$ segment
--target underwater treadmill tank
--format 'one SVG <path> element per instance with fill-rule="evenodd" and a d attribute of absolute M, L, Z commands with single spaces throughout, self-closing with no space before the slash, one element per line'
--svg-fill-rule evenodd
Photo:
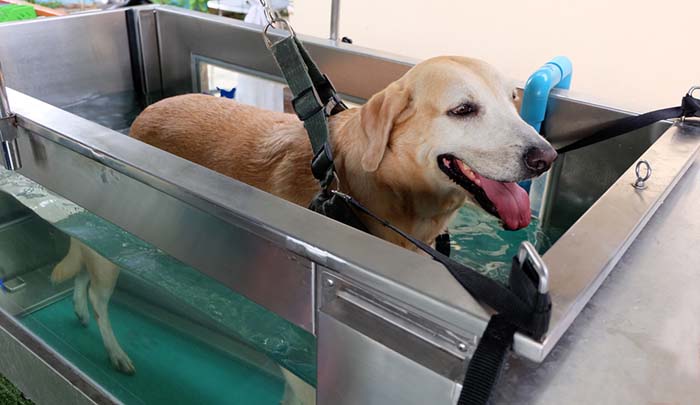
<path fill-rule="evenodd" d="M 24 164 L 18 172 L 0 170 L 0 277 L 14 289 L 0 296 L 0 306 L 107 393 L 126 403 L 222 403 L 275 404 L 291 394 L 282 373 L 292 372 L 308 387 L 317 387 L 318 403 L 357 395 L 385 395 L 412 403 L 449 403 L 464 373 L 464 359 L 471 355 L 489 314 L 463 291 L 438 264 L 127 137 L 132 120 L 147 106 L 165 97 L 194 92 L 216 94 L 236 88 L 237 100 L 271 109 L 288 110 L 288 93 L 257 29 L 233 20 L 166 7 L 151 6 L 0 26 L 0 50 L 0 56 L 13 110 L 18 114 L 20 151 Z M 466 206 L 450 225 L 453 257 L 501 281 L 507 280 L 511 259 L 524 239 L 535 244 L 549 267 L 554 312 L 549 335 L 539 343 L 518 334 L 514 350 L 526 358 L 540 362 L 546 356 L 695 156 L 699 142 L 683 135 L 684 128 L 661 123 L 560 156 L 550 173 L 543 213 L 528 228 L 515 232 L 503 231 L 495 218 Z M 78 239 L 122 268 L 110 309 L 116 335 L 136 365 L 136 376 L 125 376 L 111 369 L 94 322 L 84 329 L 74 316 L 71 301 L 72 282 L 52 286 L 48 275 L 67 250 L 69 236 Z M 409 69 L 414 61 L 347 45 L 338 46 L 313 38 L 303 38 L 315 60 L 349 101 L 358 105 Z M 565 92 L 553 90 L 542 132 L 557 147 L 577 139 L 586 129 L 629 113 L 571 98 Z M 377 357 L 408 379 L 379 384 L 390 372 L 362 369 L 364 391 L 334 384 L 330 375 L 346 376 L 371 363 Z M 656 181 L 644 193 L 632 189 L 633 166 L 640 158 L 652 161 Z M 359 357 L 342 361 L 354 349 Z"/>

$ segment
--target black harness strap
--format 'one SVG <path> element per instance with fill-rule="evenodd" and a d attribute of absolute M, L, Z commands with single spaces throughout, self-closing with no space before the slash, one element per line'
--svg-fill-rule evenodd
<path fill-rule="evenodd" d="M 625 134 L 634 130 L 642 128 L 662 120 L 685 117 L 700 117 L 700 100 L 692 96 L 692 90 L 682 98 L 681 106 L 662 109 L 635 116 L 625 117 L 609 122 L 592 134 L 571 144 L 557 150 L 558 153 L 564 153 Z"/>
<path fill-rule="evenodd" d="M 457 405 L 477 405 L 488 404 L 497 382 L 503 370 L 508 351 L 512 345 L 516 328 L 499 314 L 495 314 L 490 320 L 470 361 L 462 384 L 463 388 L 458 399 Z"/>
<path fill-rule="evenodd" d="M 292 35 L 271 45 L 270 49 L 294 96 L 292 104 L 297 115 L 304 124 L 308 134 L 314 155 L 312 163 L 312 172 L 315 178 L 320 182 L 323 189 L 327 189 L 333 181 L 334 173 L 332 149 L 329 143 L 328 117 L 347 108 L 337 97 L 335 90 L 328 78 L 322 74 L 296 36 Z"/>

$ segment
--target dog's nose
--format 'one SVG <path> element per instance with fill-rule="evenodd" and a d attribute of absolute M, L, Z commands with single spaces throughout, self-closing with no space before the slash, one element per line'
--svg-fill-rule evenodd
<path fill-rule="evenodd" d="M 557 157 L 556 151 L 552 147 L 546 148 L 530 147 L 524 155 L 525 166 L 530 170 L 538 175 L 548 170 Z"/>

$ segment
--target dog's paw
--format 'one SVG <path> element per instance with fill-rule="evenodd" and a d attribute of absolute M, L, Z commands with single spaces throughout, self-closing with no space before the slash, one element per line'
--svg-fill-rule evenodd
<path fill-rule="evenodd" d="M 135 374 L 135 368 L 132 362 L 128 356 L 123 352 L 117 353 L 110 355 L 110 360 L 114 368 L 120 372 L 125 373 L 123 374 L 131 375 Z"/>
<path fill-rule="evenodd" d="M 90 319 L 89 312 L 86 305 L 84 308 L 80 308 L 77 306 L 75 306 L 74 309 L 75 314 L 82 326 L 87 327 Z"/>

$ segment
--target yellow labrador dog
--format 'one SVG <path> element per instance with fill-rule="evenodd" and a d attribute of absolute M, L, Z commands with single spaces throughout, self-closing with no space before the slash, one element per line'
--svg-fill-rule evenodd
<path fill-rule="evenodd" d="M 438 57 L 422 62 L 373 97 L 360 108 L 347 110 L 330 118 L 331 142 L 340 183 L 336 186 L 403 230 L 429 244 L 444 230 L 459 208 L 466 203 L 478 206 L 499 218 L 506 229 L 521 229 L 530 223 L 530 206 L 527 193 L 515 183 L 538 175 L 549 169 L 557 154 L 550 144 L 520 118 L 516 109 L 516 91 L 490 65 L 477 60 L 460 57 Z M 303 206 L 307 206 L 320 187 L 310 171 L 312 151 L 303 125 L 295 115 L 265 111 L 218 97 L 191 94 L 169 98 L 149 106 L 134 122 L 130 136 Z M 118 269 L 75 240 L 69 254 L 54 272 L 56 281 L 76 275 L 75 310 L 81 320 L 87 320 L 87 296 L 93 306 L 106 349 L 115 368 L 128 373 L 133 372 L 133 365 L 114 337 L 107 316 L 107 303 L 116 282 Z M 372 234 L 412 250 L 411 245 L 373 221 L 364 221 Z M 88 273 L 80 273 L 80 263 L 84 263 Z"/>

